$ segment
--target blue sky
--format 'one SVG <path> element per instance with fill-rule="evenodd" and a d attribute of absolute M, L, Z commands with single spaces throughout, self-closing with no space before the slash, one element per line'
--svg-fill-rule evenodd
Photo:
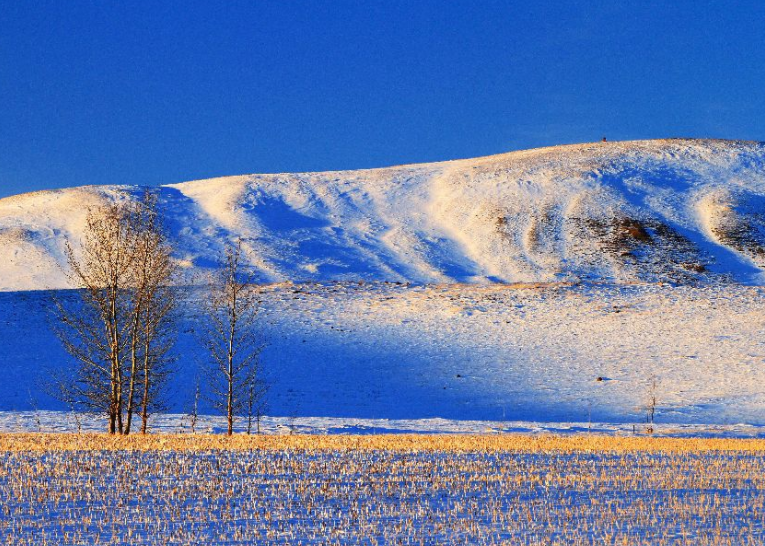
<path fill-rule="evenodd" d="M 765 140 L 765 2 L 689 1 L 429 1 L 210 1 L 118 2 L 0 0 L 0 196 L 39 189 L 88 184 L 159 184 L 231 174 L 347 169 L 470 157 L 545 145 L 598 140 L 603 134 L 612 140 L 683 136 Z"/>

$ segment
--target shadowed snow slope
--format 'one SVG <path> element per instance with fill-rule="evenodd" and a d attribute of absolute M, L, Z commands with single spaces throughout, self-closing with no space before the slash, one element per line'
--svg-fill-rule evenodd
<path fill-rule="evenodd" d="M 241 237 L 253 266 L 263 281 L 383 280 L 422 283 L 604 280 L 611 282 L 653 281 L 686 282 L 725 281 L 762 285 L 765 251 L 765 143 L 706 140 L 659 140 L 559 146 L 467 160 L 370 170 L 298 174 L 247 175 L 161 186 L 160 196 L 179 261 L 190 275 L 212 268 L 224 242 Z M 63 250 L 66 239 L 78 245 L 88 209 L 112 200 L 134 198 L 143 191 L 137 187 L 100 186 L 31 193 L 0 200 L 0 291 L 67 287 Z"/>
<path fill-rule="evenodd" d="M 332 417 L 346 419 L 404 419 L 441 418 L 451 420 L 630 423 L 643 422 L 651 395 L 657 398 L 656 419 L 658 423 L 738 424 L 765 425 L 765 334 L 761 315 L 765 288 L 734 285 L 675 286 L 651 284 L 613 285 L 447 285 L 409 286 L 381 283 L 328 283 L 307 285 L 280 284 L 263 287 L 260 334 L 267 345 L 262 355 L 263 377 L 269 385 L 267 415 L 279 417 Z M 47 396 L 41 386 L 51 387 L 50 368 L 64 369 L 71 361 L 45 322 L 52 308 L 49 293 L 39 292 L 0 293 L 0 430 L 4 429 L 2 412 L 38 409 L 66 410 L 65 406 Z M 180 326 L 180 338 L 174 352 L 179 356 L 168 392 L 169 410 L 176 414 L 190 411 L 197 380 L 206 396 L 210 371 L 205 353 L 191 332 L 200 323 L 196 308 L 202 294 L 189 294 Z M 199 411 L 212 414 L 208 399 L 203 395 Z M 59 299 L 74 296 L 71 292 L 59 292 Z"/>

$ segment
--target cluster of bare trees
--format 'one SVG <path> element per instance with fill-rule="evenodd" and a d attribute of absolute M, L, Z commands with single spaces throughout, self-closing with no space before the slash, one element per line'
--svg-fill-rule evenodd
<path fill-rule="evenodd" d="M 177 285 L 177 268 L 154 194 L 146 192 L 140 200 L 126 200 L 89 212 L 83 240 L 77 248 L 67 245 L 70 282 L 79 289 L 75 299 L 55 299 L 57 335 L 76 365 L 69 371 L 53 378 L 54 392 L 74 409 L 107 415 L 109 433 L 128 434 L 135 429 L 134 420 L 140 417 L 142 433 L 147 433 L 149 416 L 165 408 L 164 387 L 173 368 L 172 350 L 176 336 L 180 290 Z M 226 251 L 223 268 L 211 278 L 204 296 L 202 327 L 198 337 L 210 355 L 210 401 L 214 407 L 224 411 L 231 435 L 235 417 L 247 412 L 249 433 L 252 427 L 252 417 L 262 414 L 266 388 L 261 378 L 259 357 L 262 346 L 256 332 L 259 301 L 251 277 L 242 278 L 242 246 L 238 243 Z"/>

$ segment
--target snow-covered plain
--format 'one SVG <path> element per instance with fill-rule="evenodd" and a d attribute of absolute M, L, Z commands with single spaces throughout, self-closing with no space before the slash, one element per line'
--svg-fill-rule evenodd
<path fill-rule="evenodd" d="M 765 338 L 761 309 L 765 240 L 765 144 L 734 141 L 664 140 L 563 146 L 453 162 L 363 171 L 230 177 L 165 186 L 159 191 L 179 260 L 190 282 L 212 267 L 225 241 L 241 237 L 264 288 L 263 335 L 268 345 L 262 358 L 271 384 L 268 428 L 320 431 L 367 430 L 630 430 L 633 423 L 643 422 L 654 381 L 658 424 L 672 434 L 706 430 L 713 434 L 759 435 L 765 420 Z M 66 366 L 67 358 L 46 324 L 51 290 L 67 288 L 63 254 L 65 240 L 79 241 L 88 207 L 140 195 L 141 188 L 105 186 L 33 193 L 0 200 L 0 397 L 0 428 L 55 428 L 68 419 L 20 412 L 66 409 L 40 391 L 49 367 Z M 177 377 L 171 386 L 171 414 L 155 422 L 160 430 L 175 429 L 190 406 L 193 377 L 202 376 L 203 355 L 192 336 L 197 320 L 193 290 L 182 321 Z"/>

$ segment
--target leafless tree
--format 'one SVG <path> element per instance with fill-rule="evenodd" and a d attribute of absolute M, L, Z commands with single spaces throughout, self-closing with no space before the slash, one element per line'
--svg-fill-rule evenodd
<path fill-rule="evenodd" d="M 54 300 L 57 311 L 55 331 L 65 348 L 78 364 L 73 374 L 66 377 L 66 385 L 55 389 L 65 394 L 66 402 L 93 412 L 107 414 L 109 433 L 129 434 L 134 411 L 140 406 L 144 432 L 149 413 L 156 404 L 156 385 L 160 384 L 168 351 L 172 343 L 172 311 L 175 300 L 173 290 L 170 286 L 174 270 L 170 247 L 159 222 L 155 197 L 147 192 L 142 200 L 117 202 L 105 207 L 89 211 L 83 239 L 78 249 L 67 243 L 66 250 L 70 281 L 78 288 L 77 297 L 58 298 Z"/>
<path fill-rule="evenodd" d="M 137 235 L 135 249 L 134 276 L 132 288 L 130 338 L 130 379 L 128 388 L 126 434 L 130 433 L 133 414 L 140 407 L 141 423 L 141 432 L 146 434 L 149 415 L 155 410 L 165 409 L 159 394 L 168 372 L 169 353 L 174 341 L 174 313 L 176 306 L 177 289 L 171 286 L 177 269 L 172 257 L 172 249 L 169 244 L 157 210 L 156 196 L 146 192 L 140 207 L 135 210 L 133 220 L 136 224 Z"/>
<path fill-rule="evenodd" d="M 260 354 L 264 346 L 261 338 L 259 326 L 260 293 L 250 274 L 246 273 L 242 264 L 242 253 L 241 240 L 226 249 L 223 266 L 211 279 L 209 291 L 204 303 L 205 325 L 201 335 L 201 342 L 207 349 L 210 357 L 211 371 L 210 397 L 212 405 L 227 417 L 227 434 L 232 435 L 236 417 L 246 410 L 250 429 L 252 423 L 251 416 L 254 411 L 260 411 L 264 400 L 265 391 L 260 372 Z"/>
<path fill-rule="evenodd" d="M 80 305 L 65 306 L 61 300 L 57 300 L 61 328 L 56 331 L 65 348 L 79 363 L 72 385 L 66 390 L 73 399 L 92 410 L 105 412 L 108 416 L 110 433 L 122 432 L 123 385 L 124 373 L 123 358 L 126 345 L 129 339 L 127 318 L 130 298 L 129 291 L 134 260 L 133 248 L 136 236 L 124 205 L 116 204 L 89 212 L 79 257 L 68 241 L 66 249 L 70 281 L 80 289 Z"/>

